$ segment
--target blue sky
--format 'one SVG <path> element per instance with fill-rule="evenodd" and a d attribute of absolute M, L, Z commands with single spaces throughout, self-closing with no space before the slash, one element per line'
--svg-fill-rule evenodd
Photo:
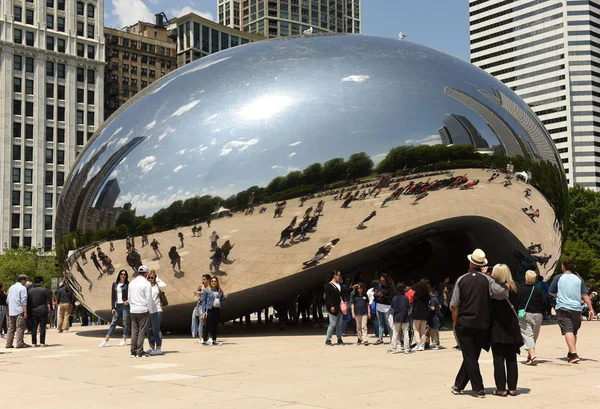
<path fill-rule="evenodd" d="M 448 52 L 466 60 L 469 60 L 469 49 L 468 2 L 464 0 L 363 0 L 362 8 L 363 34 L 397 37 L 400 32 L 404 32 L 409 40 L 424 44 Z M 216 0 L 105 0 L 105 26 L 120 27 L 134 23 L 138 20 L 153 21 L 155 13 L 164 11 L 169 18 L 187 13 L 192 11 L 214 20 L 216 16 Z"/>

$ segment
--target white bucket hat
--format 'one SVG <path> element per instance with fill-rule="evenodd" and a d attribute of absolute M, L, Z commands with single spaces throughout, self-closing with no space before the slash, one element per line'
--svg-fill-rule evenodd
<path fill-rule="evenodd" d="M 473 264 L 480 267 L 486 266 L 488 263 L 485 252 L 480 249 L 475 249 L 473 253 L 467 256 L 468 260 Z"/>

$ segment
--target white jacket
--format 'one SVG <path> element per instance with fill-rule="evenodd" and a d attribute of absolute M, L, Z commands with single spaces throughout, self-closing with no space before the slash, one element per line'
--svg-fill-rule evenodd
<path fill-rule="evenodd" d="M 152 301 L 149 310 L 150 314 L 158 312 L 162 312 L 162 308 L 160 302 L 159 294 L 159 290 L 164 288 L 168 285 L 165 283 L 157 276 L 156 279 L 156 285 L 151 287 L 151 297 Z"/>
<path fill-rule="evenodd" d="M 152 305 L 151 290 L 151 285 L 141 274 L 129 283 L 128 292 L 128 301 L 130 308 L 130 313 L 136 313 L 136 314 L 149 312 Z"/>

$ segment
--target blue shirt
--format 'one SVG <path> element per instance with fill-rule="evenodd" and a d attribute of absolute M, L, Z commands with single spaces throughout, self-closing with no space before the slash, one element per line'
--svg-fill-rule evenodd
<path fill-rule="evenodd" d="M 574 274 L 570 273 L 571 274 L 558 274 L 553 280 L 549 290 L 549 293 L 557 295 L 556 304 L 556 309 L 564 309 L 572 311 L 581 311 L 582 299 L 582 295 L 587 293 L 587 289 L 582 278 Z"/>
<path fill-rule="evenodd" d="M 17 282 L 9 288 L 7 298 L 7 302 L 9 310 L 9 316 L 17 316 L 24 313 L 23 305 L 27 304 L 27 288 L 20 283 L 21 282 Z"/>

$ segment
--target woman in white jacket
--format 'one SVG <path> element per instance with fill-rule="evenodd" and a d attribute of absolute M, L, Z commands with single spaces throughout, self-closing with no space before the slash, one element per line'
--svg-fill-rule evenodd
<path fill-rule="evenodd" d="M 162 355 L 162 333 L 160 328 L 162 317 L 162 307 L 160 301 L 159 292 L 166 287 L 166 283 L 165 283 L 157 277 L 155 270 L 151 270 L 147 277 L 147 278 L 151 285 L 151 302 L 149 307 L 150 319 L 150 324 L 147 331 L 147 337 L 149 342 L 150 348 L 146 353 L 150 355 Z"/>

